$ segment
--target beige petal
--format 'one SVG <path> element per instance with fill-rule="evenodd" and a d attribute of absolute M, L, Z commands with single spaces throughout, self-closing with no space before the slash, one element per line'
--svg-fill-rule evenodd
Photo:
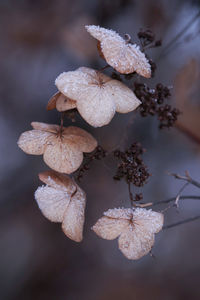
<path fill-rule="evenodd" d="M 138 225 L 138 227 L 134 227 L 133 225 L 129 225 L 128 229 L 123 232 L 120 236 L 118 240 L 119 249 L 120 249 L 125 256 L 129 259 L 136 260 L 142 257 L 150 252 L 153 246 L 154 242 L 154 234 L 151 233 L 141 229 Z"/>
<path fill-rule="evenodd" d="M 125 85 L 121 82 L 117 80 L 113 80 L 106 83 L 106 88 L 109 88 L 110 90 L 111 97 L 112 97 L 115 103 L 116 107 L 116 111 L 120 113 L 127 113 L 136 109 L 141 103 L 141 102 L 135 95 L 131 89 L 130 89 Z"/>
<path fill-rule="evenodd" d="M 133 210 L 130 208 L 113 208 L 115 209 L 110 209 L 105 212 L 104 211 L 104 216 L 105 216 L 115 219 L 120 219 L 131 220 L 133 215 Z"/>
<path fill-rule="evenodd" d="M 76 108 L 76 101 L 72 100 L 68 98 L 62 94 L 61 95 L 57 100 L 56 105 L 57 110 L 61 112 L 69 110 Z"/>
<path fill-rule="evenodd" d="M 77 148 L 70 143 L 67 144 L 64 142 L 58 137 L 57 139 L 52 139 L 47 145 L 45 149 L 44 155 L 43 157 L 45 162 L 49 167 L 58 172 L 69 174 L 77 170 L 81 164 L 83 159 L 83 155 L 82 152 L 78 151 Z"/>
<path fill-rule="evenodd" d="M 80 128 L 74 126 L 70 126 L 66 128 L 65 127 L 63 134 L 66 138 L 71 140 L 76 145 L 78 150 L 84 152 L 92 152 L 97 146 L 97 142 L 95 138 L 90 134 L 86 131 Z"/>
<path fill-rule="evenodd" d="M 55 189 L 58 189 L 62 191 L 66 192 L 70 195 L 71 195 L 75 192 L 77 188 L 75 182 L 68 176 L 64 174 L 59 173 L 52 170 L 48 170 L 50 171 L 46 171 L 39 173 L 39 176 L 40 180 L 49 186 Z"/>
<path fill-rule="evenodd" d="M 133 215 L 133 223 L 136 223 L 140 228 L 144 228 L 145 230 L 151 232 L 151 233 L 155 233 L 159 232 L 162 229 L 164 221 L 164 215 L 161 213 L 160 213 L 153 211 L 150 208 L 149 210 L 141 208 L 138 208 L 134 210 Z"/>
<path fill-rule="evenodd" d="M 57 130 L 58 132 L 60 126 L 55 124 L 50 124 L 39 122 L 32 122 L 31 125 L 33 128 L 33 129 L 37 130 L 44 131 L 52 133 L 57 133 Z"/>
<path fill-rule="evenodd" d="M 96 234 L 102 238 L 109 240 L 115 239 L 116 238 L 128 227 L 129 223 L 129 221 L 124 219 L 116 219 L 104 216 L 105 217 L 100 218 L 92 228 L 92 229 Z"/>
<path fill-rule="evenodd" d="M 63 221 L 64 213 L 70 201 L 70 199 L 71 195 L 69 193 L 61 191 L 51 187 L 46 186 L 42 186 L 37 189 L 35 193 L 35 198 L 41 211 L 42 211 L 43 215 L 51 221 L 54 222 L 61 222 Z"/>
<path fill-rule="evenodd" d="M 25 153 L 30 154 L 36 155 L 40 155 L 44 153 L 45 146 L 47 142 L 51 135 L 50 133 L 44 131 L 34 130 L 30 130 L 32 131 L 27 131 L 21 134 L 19 139 L 18 141 L 18 145 Z"/>
<path fill-rule="evenodd" d="M 84 192 L 77 186 L 77 191 L 73 197 L 72 197 L 70 202 L 65 212 L 63 221 L 62 226 L 62 228 L 65 234 L 71 239 L 77 242 L 78 242 L 82 241 L 83 235 L 83 228 L 85 216 L 85 211 L 86 197 Z"/>
<path fill-rule="evenodd" d="M 95 38 L 101 42 L 101 49 L 105 59 L 109 65 L 110 65 L 119 72 L 124 74 L 128 74 L 136 71 L 139 74 L 147 78 L 151 77 L 151 68 L 149 63 L 147 59 L 143 53 L 142 53 L 137 45 L 128 43 L 115 32 L 112 30 L 110 30 L 93 25 L 89 25 L 91 26 L 86 26 L 87 31 Z"/>
<path fill-rule="evenodd" d="M 98 89 L 95 94 L 91 91 L 88 95 L 87 99 L 77 101 L 77 108 L 82 117 L 92 126 L 95 127 L 100 127 L 106 125 L 110 122 L 113 117 L 115 113 L 115 103 L 113 99 L 110 96 L 106 89 Z"/>
<path fill-rule="evenodd" d="M 56 92 L 50 99 L 48 102 L 46 109 L 49 111 L 50 110 L 52 110 L 56 108 L 56 104 L 57 100 L 60 96 L 61 94 L 60 92 Z"/>

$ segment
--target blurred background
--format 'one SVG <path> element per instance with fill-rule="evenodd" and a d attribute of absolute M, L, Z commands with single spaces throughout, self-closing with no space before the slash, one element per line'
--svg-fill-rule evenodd
<path fill-rule="evenodd" d="M 129 33 L 133 41 L 138 43 L 137 32 L 142 28 L 150 28 L 163 42 L 162 47 L 150 50 L 148 54 L 157 64 L 157 70 L 154 78 L 147 81 L 152 88 L 159 82 L 172 87 L 171 103 L 183 112 L 179 119 L 176 128 L 159 130 L 156 117 L 141 118 L 138 114 L 116 114 L 109 126 L 96 129 L 92 128 L 79 117 L 77 121 L 77 125 L 91 132 L 105 149 L 109 150 L 119 143 L 125 130 L 127 138 L 123 146 L 127 148 L 132 142 L 139 141 L 147 149 L 144 160 L 152 174 L 147 184 L 142 190 L 145 202 L 164 200 L 176 196 L 183 183 L 167 175 L 167 171 L 183 174 L 187 169 L 193 178 L 200 181 L 200 54 L 200 1 L 166 0 L 92 0 L 43 0 L 39 1 L 27 0 L 0 0 L 0 53 L 1 57 L 0 78 L 0 96 L 1 101 L 0 120 L 2 135 L 0 142 L 0 183 L 1 187 L 0 214 L 0 299 L 79 299 L 83 300 L 160 299 L 164 300 L 185 299 L 200 299 L 200 222 L 196 221 L 165 230 L 157 235 L 153 250 L 154 258 L 149 255 L 137 261 L 128 261 L 118 249 L 116 240 L 108 241 L 99 238 L 89 229 L 108 207 L 130 206 L 127 185 L 122 181 L 117 183 L 112 179 L 117 165 L 113 160 L 107 158 L 105 164 L 96 161 L 80 183 L 87 194 L 86 217 L 83 242 L 78 244 L 68 239 L 61 230 L 61 225 L 52 223 L 43 217 L 34 199 L 34 192 L 40 184 L 37 174 L 48 169 L 40 156 L 28 156 L 17 147 L 17 139 L 22 132 L 29 130 L 31 121 L 59 123 L 59 115 L 57 111 L 46 112 L 46 105 L 48 100 L 56 90 L 54 79 L 63 71 L 73 70 L 80 66 L 102 68 L 105 64 L 98 55 L 95 42 L 84 29 L 84 24 L 95 24 L 118 31 L 122 35 Z M 174 207 L 165 213 L 165 225 L 200 214 L 200 202 L 192 200 L 181 201 L 179 212 Z M 183 194 L 199 195 L 199 190 L 191 185 Z M 71 124 L 71 120 L 66 120 L 65 125 Z M 155 208 L 160 210 L 165 206 Z"/>

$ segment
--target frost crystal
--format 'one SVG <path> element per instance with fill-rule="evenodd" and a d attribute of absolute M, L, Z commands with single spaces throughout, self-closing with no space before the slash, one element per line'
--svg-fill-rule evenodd
<path fill-rule="evenodd" d="M 151 77 L 151 67 L 148 61 L 143 52 L 139 48 L 136 44 L 132 44 L 126 41 L 121 37 L 115 31 L 106 29 L 98 26 L 92 25 L 88 25 L 90 26 L 86 26 L 87 31 L 95 38 L 100 42 L 101 51 L 105 59 L 109 65 L 119 72 L 123 74 L 127 74 L 135 72 L 144 77 L 149 78 Z"/>
<path fill-rule="evenodd" d="M 95 127 L 100 127 L 109 123 L 113 117 L 116 111 L 120 113 L 126 113 L 132 111 L 138 107 L 141 103 L 130 89 L 122 83 L 117 80 L 114 80 L 98 71 L 86 67 L 82 67 L 74 71 L 65 72 L 59 75 L 55 82 L 58 89 L 61 92 L 65 99 L 67 98 L 75 102 L 62 101 L 59 106 L 58 102 L 61 96 L 56 101 L 56 107 L 62 107 L 62 111 L 70 109 L 68 105 L 76 103 L 76 107 L 83 118 L 91 125 Z"/>
<path fill-rule="evenodd" d="M 72 126 L 65 128 L 66 127 L 61 128 L 60 126 L 36 122 L 31 123 L 33 130 L 22 133 L 18 141 L 18 145 L 25 153 L 37 155 L 42 155 L 45 162 L 49 167 L 56 171 L 63 173 L 69 174 L 73 172 L 78 169 L 82 162 L 83 158 L 83 152 L 91 152 L 95 149 L 97 145 L 97 141 L 90 134 L 84 130 L 77 127 Z"/>
<path fill-rule="evenodd" d="M 135 210 L 128 208 L 129 209 L 121 208 L 113 208 L 115 209 L 110 209 L 106 212 L 105 212 L 103 217 L 99 219 L 95 225 L 92 228 L 97 235 L 105 239 L 111 240 L 119 237 L 118 242 L 119 248 L 125 256 L 129 259 L 136 260 L 149 253 L 154 244 L 154 235 L 161 230 L 163 226 L 164 218 L 163 214 L 154 211 L 141 208 L 136 208 Z"/>
<path fill-rule="evenodd" d="M 85 193 L 83 191 L 69 176 L 52 171 L 47 171 L 39 174 L 39 179 L 48 185 L 38 187 L 35 193 L 35 198 L 39 207 L 43 214 L 48 219 L 53 222 L 58 222 L 62 223 L 62 228 L 65 234 L 71 239 L 77 242 L 81 241 L 83 237 L 84 213 L 85 209 L 86 199 Z"/>

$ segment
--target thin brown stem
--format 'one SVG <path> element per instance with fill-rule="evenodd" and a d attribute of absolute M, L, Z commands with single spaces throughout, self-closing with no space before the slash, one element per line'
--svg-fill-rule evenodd
<path fill-rule="evenodd" d="M 187 170 L 185 173 L 185 176 L 182 176 L 178 174 L 174 173 L 169 173 L 169 175 L 173 176 L 177 179 L 179 179 L 184 180 L 193 185 L 199 188 L 200 188 L 200 183 L 195 180 L 191 178 Z"/>

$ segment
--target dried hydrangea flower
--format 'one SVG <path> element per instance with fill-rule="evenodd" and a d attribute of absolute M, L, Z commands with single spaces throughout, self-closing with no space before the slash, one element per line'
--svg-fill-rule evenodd
<path fill-rule="evenodd" d="M 81 67 L 74 71 L 65 72 L 60 74 L 56 80 L 55 83 L 59 91 L 66 97 L 72 100 L 76 101 L 76 107 L 83 118 L 91 125 L 95 127 L 100 127 L 109 123 L 113 117 L 116 111 L 120 113 L 126 113 L 132 111 L 138 107 L 141 103 L 140 101 L 131 90 L 121 82 L 113 79 L 95 70 L 85 67 Z M 66 101 L 66 107 L 62 105 L 63 110 L 68 110 L 68 104 Z"/>
<path fill-rule="evenodd" d="M 35 193 L 35 198 L 39 207 L 43 214 L 46 218 L 53 222 L 58 222 L 62 223 L 62 228 L 65 234 L 71 239 L 79 243 L 82 240 L 83 236 L 84 214 L 86 201 L 86 197 L 84 192 L 69 176 L 52 171 L 47 171 L 39 174 L 39 179 L 47 185 L 43 186 L 39 186 Z"/>
<path fill-rule="evenodd" d="M 142 208 L 131 209 L 119 208 L 113 208 L 115 209 L 110 209 L 106 212 L 104 212 L 104 216 L 98 220 L 96 224 L 92 228 L 97 235 L 105 239 L 111 240 L 119 237 L 118 242 L 119 248 L 125 256 L 129 259 L 135 260 L 140 258 L 150 252 L 154 244 L 154 234 L 160 231 L 163 227 L 164 217 L 162 213 L 160 213 Z"/>
<path fill-rule="evenodd" d="M 151 77 L 151 67 L 149 62 L 143 53 L 140 49 L 138 45 L 129 43 L 129 40 L 125 40 L 118 34 L 114 31 L 97 26 L 93 25 L 88 25 L 90 26 L 86 26 L 87 31 L 95 38 L 100 42 L 101 51 L 100 51 L 103 55 L 107 63 L 120 73 L 125 74 L 129 74 L 135 72 L 144 77 L 149 78 Z"/>
<path fill-rule="evenodd" d="M 77 170 L 81 164 L 83 159 L 83 152 L 91 152 L 95 149 L 97 145 L 97 141 L 93 138 L 91 134 L 82 129 L 72 126 L 66 128 L 55 125 L 48 124 L 36 122 L 31 123 L 33 130 L 27 131 L 22 133 L 18 141 L 18 145 L 24 152 L 28 154 L 39 155 L 43 154 L 43 158 L 46 164 L 51 168 L 56 171 L 69 174 Z"/>

